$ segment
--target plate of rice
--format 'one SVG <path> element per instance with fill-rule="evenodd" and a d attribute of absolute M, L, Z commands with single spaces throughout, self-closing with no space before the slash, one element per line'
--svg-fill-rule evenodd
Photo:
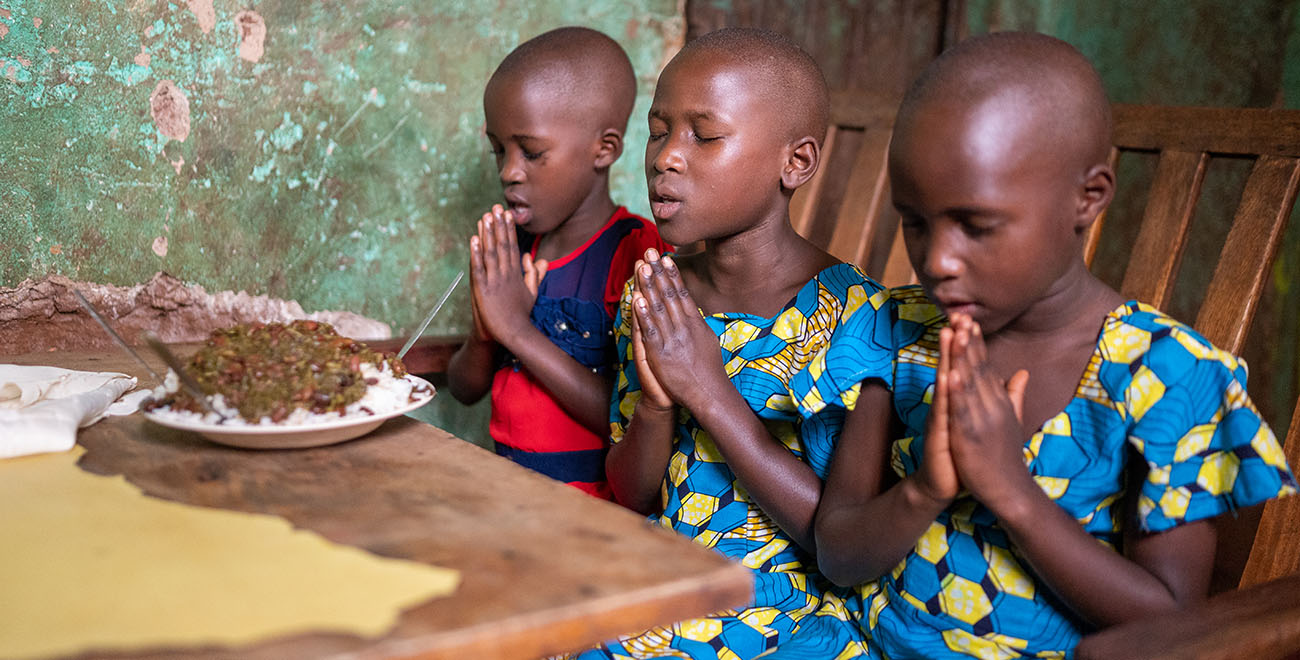
<path fill-rule="evenodd" d="M 312 447 L 337 443 L 367 434 L 388 419 L 408 413 L 431 401 L 435 388 L 425 380 L 407 373 L 397 357 L 371 350 L 362 343 L 337 334 L 329 324 L 312 321 L 297 321 L 286 324 L 243 324 L 213 331 L 206 343 L 186 364 L 186 370 L 198 383 L 209 405 L 221 415 L 208 412 L 180 386 L 179 378 L 171 370 L 142 407 L 145 417 L 162 426 L 195 432 L 215 442 L 245 448 L 272 449 Z"/>

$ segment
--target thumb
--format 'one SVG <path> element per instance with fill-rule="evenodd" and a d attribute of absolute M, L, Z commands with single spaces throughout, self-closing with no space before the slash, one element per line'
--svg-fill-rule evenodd
<path fill-rule="evenodd" d="M 1016 416 L 1019 421 L 1023 422 L 1023 403 L 1029 377 L 1029 371 L 1020 368 L 1011 378 L 1006 386 L 1007 393 L 1011 401 Z"/>
<path fill-rule="evenodd" d="M 548 272 L 549 264 L 548 260 L 544 259 L 536 259 L 533 263 L 537 274 L 536 278 L 538 285 L 543 280 L 547 272 Z"/>
<path fill-rule="evenodd" d="M 529 292 L 535 295 L 537 291 L 539 278 L 537 277 L 536 266 L 530 253 L 524 253 L 521 258 L 521 262 L 523 273 L 524 283 Z"/>

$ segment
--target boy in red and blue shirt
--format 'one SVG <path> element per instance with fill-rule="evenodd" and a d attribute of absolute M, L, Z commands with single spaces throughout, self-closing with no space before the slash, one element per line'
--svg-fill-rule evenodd
<path fill-rule="evenodd" d="M 612 328 L 619 297 L 637 259 L 649 248 L 666 249 L 653 224 L 616 205 L 609 195 L 608 172 L 623 150 L 623 135 L 636 93 L 633 69 L 623 49 L 606 35 L 584 28 L 560 28 L 531 39 L 510 53 L 489 80 L 484 96 L 487 136 L 493 147 L 506 202 L 483 215 L 470 241 L 474 326 L 470 339 L 455 353 L 449 367 L 449 389 L 455 398 L 469 404 L 492 392 L 490 431 L 500 455 L 599 497 L 610 498 L 604 474 L 612 366 L 615 362 Z"/>

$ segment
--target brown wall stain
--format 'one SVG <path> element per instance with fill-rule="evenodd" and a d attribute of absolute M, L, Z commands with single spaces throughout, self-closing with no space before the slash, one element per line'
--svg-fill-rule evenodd
<path fill-rule="evenodd" d="M 160 132 L 167 137 L 184 142 L 190 132 L 190 110 L 188 100 L 180 88 L 171 80 L 161 80 L 150 97 L 150 104 L 151 114 Z"/>
<path fill-rule="evenodd" d="M 187 0 L 187 8 L 194 14 L 201 30 L 205 34 L 210 33 L 215 26 L 216 20 L 215 12 L 213 4 L 213 0 Z"/>
<path fill-rule="evenodd" d="M 234 20 L 239 36 L 239 57 L 251 62 L 258 62 L 264 53 L 264 42 L 266 35 L 266 25 L 261 15 L 251 10 L 245 10 L 236 14 Z"/>

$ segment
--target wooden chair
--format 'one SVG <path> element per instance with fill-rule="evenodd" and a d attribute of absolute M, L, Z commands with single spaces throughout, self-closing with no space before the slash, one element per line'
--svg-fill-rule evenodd
<path fill-rule="evenodd" d="M 898 100 L 837 91 L 831 98 L 830 126 L 823 146 L 821 166 L 812 180 L 796 192 L 791 204 L 791 220 L 796 230 L 840 259 L 858 265 L 869 275 L 887 285 L 902 285 L 913 280 L 903 247 L 898 217 L 890 204 L 886 157 Z"/>
<path fill-rule="evenodd" d="M 1218 157 L 1252 161 L 1216 265 L 1199 301 L 1194 326 L 1216 345 L 1235 354 L 1241 353 L 1300 187 L 1300 110 L 1193 108 L 1118 105 L 1114 107 L 1115 139 L 1111 165 L 1121 167 L 1121 158 L 1157 159 L 1143 210 L 1119 219 L 1127 209 L 1117 204 L 1092 227 L 1084 256 L 1096 272 L 1107 226 L 1123 245 L 1136 227 L 1129 254 L 1117 257 L 1123 264 L 1121 294 L 1167 309 L 1173 302 L 1181 262 L 1211 162 Z M 1080 658 L 1179 657 L 1300 657 L 1300 495 L 1270 502 L 1220 524 L 1220 561 L 1215 573 L 1237 589 L 1211 598 L 1203 607 L 1153 620 L 1113 628 L 1086 638 L 1079 650 Z M 832 127 L 823 150 L 823 170 L 795 197 L 791 214 L 797 230 L 838 257 L 855 263 L 887 286 L 914 281 L 902 247 L 897 218 L 889 204 L 885 160 L 894 106 L 871 106 L 876 100 L 839 94 L 832 100 Z M 1300 468 L 1300 407 L 1295 406 L 1284 445 L 1290 465 Z M 1120 178 L 1121 193 L 1134 182 Z"/>
<path fill-rule="evenodd" d="M 1300 111 L 1287 110 L 1118 106 L 1114 110 L 1116 147 L 1111 154 L 1114 165 L 1129 152 L 1158 153 L 1158 161 L 1140 227 L 1123 275 L 1122 294 L 1165 308 L 1169 303 L 1209 163 L 1216 157 L 1248 158 L 1254 160 L 1193 326 L 1215 344 L 1235 354 L 1241 353 L 1300 187 Z M 1218 657 L 1283 658 L 1300 656 L 1300 496 L 1264 504 L 1261 517 L 1224 518 L 1220 530 L 1220 557 L 1234 557 L 1234 548 L 1250 548 L 1235 591 L 1216 596 L 1196 610 L 1103 631 L 1081 644 L 1079 657 Z M 1294 408 L 1284 446 L 1290 465 L 1300 467 L 1300 407 Z M 1093 228 L 1084 254 L 1091 264 L 1106 225 L 1106 217 Z"/>

